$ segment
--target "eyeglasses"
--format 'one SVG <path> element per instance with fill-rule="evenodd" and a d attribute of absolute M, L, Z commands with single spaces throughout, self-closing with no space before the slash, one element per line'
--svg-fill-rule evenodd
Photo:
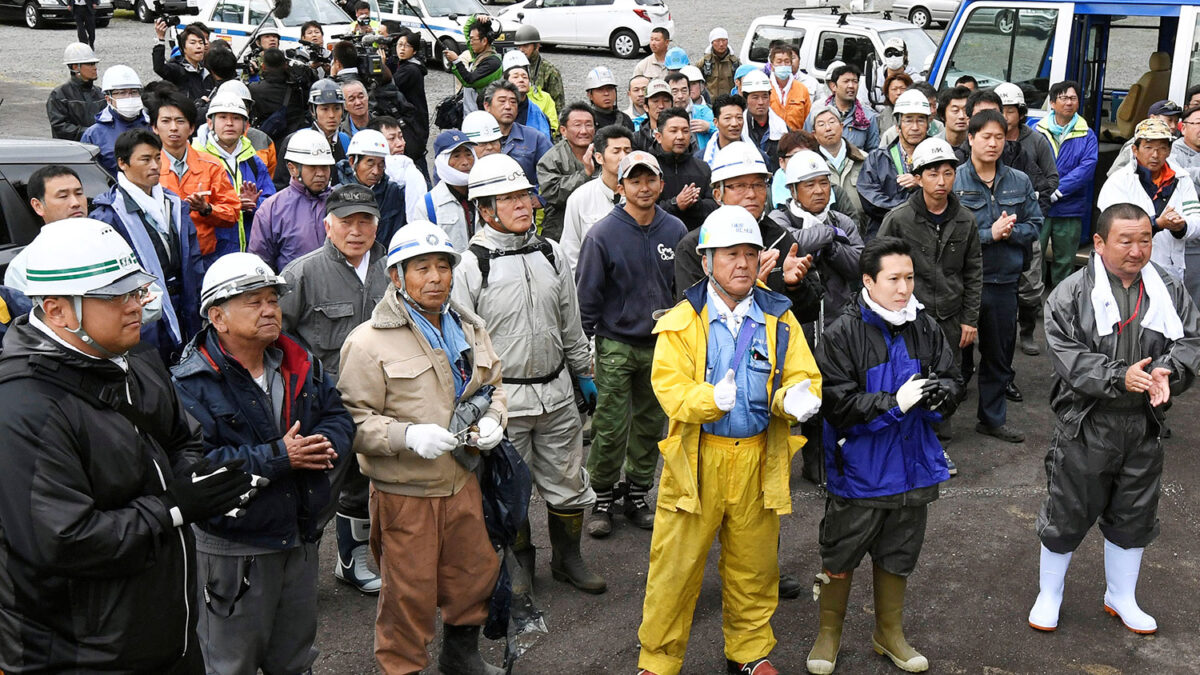
<path fill-rule="evenodd" d="M 767 183 L 764 181 L 746 181 L 748 182 L 728 183 L 723 183 L 724 190 L 730 190 L 742 192 L 747 192 L 751 191 L 758 192 L 767 192 Z"/>
<path fill-rule="evenodd" d="M 923 117 L 902 117 L 900 121 L 900 125 L 903 126 L 915 127 L 928 124 L 928 120 Z"/>
<path fill-rule="evenodd" d="M 497 204 L 506 204 L 518 202 L 532 202 L 533 198 L 532 192 L 528 191 L 524 191 L 515 193 L 497 196 L 495 200 Z"/>
<path fill-rule="evenodd" d="M 149 284 L 118 296 L 107 296 L 103 297 L 91 296 L 118 306 L 123 306 L 129 303 L 130 299 L 136 299 L 140 304 L 146 301 L 151 295 Z"/>
<path fill-rule="evenodd" d="M 814 129 L 829 129 L 834 127 L 840 124 L 840 122 L 836 120 L 824 118 L 820 120 L 813 123 Z"/>
<path fill-rule="evenodd" d="M 1181 124 L 1191 126 L 1200 125 L 1200 121 L 1183 121 L 1179 123 Z"/>

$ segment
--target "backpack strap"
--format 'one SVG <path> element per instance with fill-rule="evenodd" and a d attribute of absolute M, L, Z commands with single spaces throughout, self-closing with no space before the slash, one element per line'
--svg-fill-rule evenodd
<path fill-rule="evenodd" d="M 424 197 L 425 206 L 429 221 L 436 224 L 436 213 L 431 193 L 427 192 Z"/>
<path fill-rule="evenodd" d="M 535 252 L 540 252 L 557 272 L 556 261 L 551 244 L 547 241 L 535 239 L 528 245 L 516 250 L 505 250 L 489 249 L 479 244 L 471 244 L 467 249 L 476 257 L 482 279 L 482 288 L 487 288 L 490 271 L 490 260 L 496 258 L 523 255 Z"/>

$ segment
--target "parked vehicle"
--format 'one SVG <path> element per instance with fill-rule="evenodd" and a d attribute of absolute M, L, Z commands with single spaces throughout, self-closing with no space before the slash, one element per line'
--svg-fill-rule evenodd
<path fill-rule="evenodd" d="M 52 24 L 73 23 L 72 8 L 63 0 L 0 0 L 0 20 L 11 21 L 23 21 L 28 28 L 35 29 L 45 28 Z M 96 24 L 98 28 L 107 27 L 111 20 L 114 8 L 111 0 L 99 0 L 96 11 Z"/>
<path fill-rule="evenodd" d="M 491 13 L 477 0 L 378 0 L 380 9 L 379 18 L 397 21 L 420 34 L 428 63 L 441 63 L 441 53 L 447 49 L 458 52 L 466 50 L 467 40 L 462 28 L 471 15 Z M 501 33 L 496 43 L 503 43 L 505 30 L 514 28 L 512 21 L 501 21 L 498 27 Z M 432 40 L 426 27 L 433 30 L 437 42 Z"/>
<path fill-rule="evenodd" d="M 125 9 L 132 10 L 138 20 L 144 23 L 152 23 L 154 19 L 155 5 L 155 0 L 112 0 L 117 9 Z M 199 8 L 200 4 L 199 0 L 160 0 L 164 12 L 172 14 L 181 14 L 191 7 Z"/>
<path fill-rule="evenodd" d="M 500 11 L 499 16 L 507 26 L 524 23 L 537 27 L 544 44 L 606 48 L 617 58 L 633 58 L 648 50 L 650 34 L 654 28 L 663 27 L 673 34 L 675 26 L 669 9 L 663 0 L 525 0 Z"/>
<path fill-rule="evenodd" d="M 195 19 L 207 25 L 212 31 L 213 38 L 227 40 L 235 52 L 243 47 L 270 11 L 273 5 L 263 0 L 209 0 L 202 7 Z M 328 44 L 332 44 L 332 36 L 346 32 L 349 28 L 352 20 L 333 0 L 292 0 L 290 14 L 282 19 L 272 15 L 268 22 L 280 31 L 281 48 L 286 50 L 298 46 L 301 25 L 313 19 L 321 24 Z M 378 6 L 371 0 L 373 7 Z"/>

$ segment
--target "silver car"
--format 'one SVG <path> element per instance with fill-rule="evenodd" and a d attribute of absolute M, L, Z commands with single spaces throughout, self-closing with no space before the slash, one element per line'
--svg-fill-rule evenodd
<path fill-rule="evenodd" d="M 922 28 L 931 28 L 936 24 L 944 27 L 953 19 L 961 4 L 961 0 L 894 0 L 892 7 L 893 15 L 900 18 L 906 18 L 915 25 Z M 1000 34 L 1010 35 L 1015 25 L 1016 10 L 992 7 L 985 7 L 973 10 L 970 21 L 973 23 L 982 22 L 991 23 Z M 1041 34 L 1047 34 L 1053 30 L 1057 12 L 1053 10 L 1036 10 L 1026 9 L 1021 16 L 1024 25 Z"/>

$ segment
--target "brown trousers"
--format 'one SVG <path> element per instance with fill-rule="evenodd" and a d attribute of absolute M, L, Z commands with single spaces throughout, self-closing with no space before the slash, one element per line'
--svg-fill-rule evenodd
<path fill-rule="evenodd" d="M 388 674 L 419 673 L 428 663 L 428 647 L 434 637 L 437 608 L 441 607 L 443 623 L 453 625 L 483 625 L 488 615 L 488 603 L 499 575 L 499 559 L 488 538 L 483 518 L 480 487 L 472 475 L 462 490 L 450 497 L 416 497 L 391 494 L 370 488 L 370 548 L 381 573 L 382 583 L 376 619 L 375 654 L 380 670 Z"/>

